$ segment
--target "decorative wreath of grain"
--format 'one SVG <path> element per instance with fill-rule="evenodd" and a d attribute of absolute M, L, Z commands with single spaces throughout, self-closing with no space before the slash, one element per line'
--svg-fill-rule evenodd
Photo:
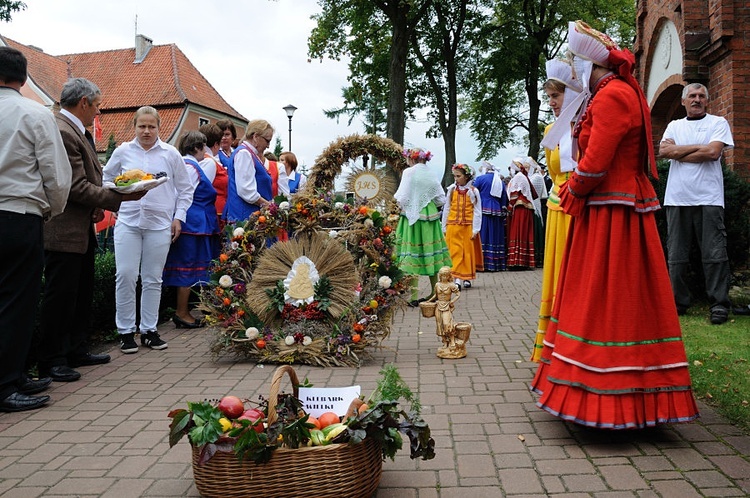
<path fill-rule="evenodd" d="M 341 174 L 343 165 L 350 160 L 369 154 L 379 161 L 387 163 L 399 176 L 407 166 L 405 159 L 402 155 L 403 147 L 390 139 L 372 135 L 361 135 L 356 134 L 345 137 L 341 137 L 329 145 L 316 160 L 305 188 L 310 189 L 324 189 L 329 190 L 333 189 L 335 178 Z"/>
<path fill-rule="evenodd" d="M 273 323 L 277 325 L 281 323 L 279 311 L 273 307 L 266 290 L 275 288 L 277 281 L 285 279 L 298 257 L 305 256 L 312 260 L 321 276 L 327 276 L 333 288 L 330 298 L 329 313 L 335 318 L 339 318 L 347 308 L 351 307 L 355 301 L 354 289 L 359 280 L 351 254 L 344 245 L 331 239 L 327 235 L 315 234 L 277 243 L 263 252 L 252 280 L 247 287 L 247 303 L 256 315 L 266 323 Z"/>

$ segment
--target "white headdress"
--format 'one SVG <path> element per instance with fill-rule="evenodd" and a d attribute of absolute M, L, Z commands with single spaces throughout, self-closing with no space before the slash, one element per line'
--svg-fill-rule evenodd
<path fill-rule="evenodd" d="M 499 171 L 495 170 L 494 165 L 488 161 L 482 161 L 482 169 L 486 172 L 493 172 L 494 175 L 490 190 L 490 195 L 495 196 L 493 197 L 501 198 L 505 188 L 502 175 Z"/>
<path fill-rule="evenodd" d="M 580 79 L 568 60 L 555 59 L 546 62 L 547 77 L 561 82 L 565 85 L 565 92 L 562 109 L 555 123 L 542 140 L 541 145 L 549 149 L 554 149 L 559 145 L 561 146 L 560 157 L 564 157 L 563 147 L 566 149 L 565 158 L 571 156 L 570 137 L 571 130 L 570 123 L 574 121 L 579 110 L 587 97 L 587 93 L 582 91 L 585 85 L 587 90 L 590 68 L 585 77 L 585 81 Z M 572 168 L 566 170 L 572 171 Z"/>

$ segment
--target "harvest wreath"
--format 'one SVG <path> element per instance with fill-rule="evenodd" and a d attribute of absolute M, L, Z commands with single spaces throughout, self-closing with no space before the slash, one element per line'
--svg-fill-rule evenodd
<path fill-rule="evenodd" d="M 305 191 L 294 196 L 291 202 L 279 199 L 244 221 L 225 227 L 226 240 L 222 252 L 212 268 L 211 286 L 203 287 L 199 309 L 205 313 L 207 322 L 218 330 L 210 349 L 215 356 L 228 355 L 264 363 L 300 363 L 321 366 L 357 366 L 367 354 L 367 347 L 378 346 L 388 336 L 394 311 L 404 305 L 403 293 L 407 285 L 406 277 L 396 265 L 394 251 L 397 215 L 378 211 L 363 201 L 347 200 L 331 193 Z M 293 234 L 289 240 L 279 241 L 288 233 Z"/>
<path fill-rule="evenodd" d="M 245 401 L 233 396 L 226 396 L 218 402 L 188 403 L 188 410 L 177 409 L 170 412 L 169 447 L 176 445 L 186 434 L 192 447 L 194 475 L 197 487 L 203 496 L 278 496 L 313 497 L 370 496 L 378 486 L 382 469 L 382 461 L 387 457 L 392 458 L 402 446 L 402 433 L 409 439 L 411 458 L 434 459 L 434 444 L 428 424 L 421 418 L 419 401 L 400 376 L 395 366 L 389 365 L 382 370 L 376 389 L 367 401 L 356 398 L 343 418 L 332 412 L 328 412 L 315 419 L 305 412 L 299 397 L 299 382 L 293 367 L 286 365 L 278 368 L 272 379 L 269 397 L 261 400 L 259 407 L 245 410 Z M 282 394 L 279 390 L 281 380 L 286 374 L 293 385 L 293 394 Z M 409 412 L 404 411 L 398 404 L 402 400 L 411 404 Z"/>

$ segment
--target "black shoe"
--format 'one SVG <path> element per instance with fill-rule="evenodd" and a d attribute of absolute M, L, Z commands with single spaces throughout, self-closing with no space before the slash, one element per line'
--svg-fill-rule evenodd
<path fill-rule="evenodd" d="M 745 307 L 738 306 L 734 306 L 732 310 L 733 314 L 738 315 L 750 315 L 750 306 L 743 306 Z"/>
<path fill-rule="evenodd" d="M 193 329 L 201 328 L 205 326 L 203 320 L 197 319 L 193 322 L 188 322 L 180 318 L 175 314 L 172 319 L 175 325 L 178 329 L 182 328 Z"/>
<path fill-rule="evenodd" d="M 72 368 L 83 366 L 89 366 L 103 364 L 110 362 L 111 358 L 109 354 L 98 354 L 86 353 L 85 355 L 74 357 L 68 360 L 68 365 Z"/>
<path fill-rule="evenodd" d="M 716 307 L 711 310 L 710 315 L 710 322 L 716 325 L 725 323 L 727 321 L 729 312 L 728 310 L 722 307 Z"/>
<path fill-rule="evenodd" d="M 41 407 L 51 399 L 48 395 L 38 396 L 29 396 L 19 392 L 15 392 L 4 399 L 0 401 L 0 412 L 17 412 L 36 409 Z"/>
<path fill-rule="evenodd" d="M 141 344 L 146 347 L 149 347 L 154 350 L 162 350 L 167 348 L 168 344 L 160 338 L 159 334 L 155 331 L 150 331 L 145 333 L 141 333 Z"/>
<path fill-rule="evenodd" d="M 471 281 L 467 280 L 466 279 L 463 283 L 463 287 L 468 289 L 472 287 L 472 285 Z"/>
<path fill-rule="evenodd" d="M 120 335 L 121 343 L 120 349 L 123 353 L 128 354 L 138 353 L 138 346 L 135 340 L 135 333 L 129 333 Z"/>
<path fill-rule="evenodd" d="M 678 304 L 677 308 L 677 312 L 678 316 L 684 316 L 687 312 L 687 307 L 679 306 Z"/>
<path fill-rule="evenodd" d="M 54 366 L 49 368 L 45 372 L 53 381 L 60 382 L 73 382 L 79 380 L 82 374 L 65 365 L 60 366 Z"/>
<path fill-rule="evenodd" d="M 31 395 L 39 393 L 45 390 L 49 387 L 52 382 L 52 378 L 48 377 L 43 377 L 36 380 L 32 379 L 25 375 L 23 382 L 19 385 L 18 392 L 24 395 Z"/>

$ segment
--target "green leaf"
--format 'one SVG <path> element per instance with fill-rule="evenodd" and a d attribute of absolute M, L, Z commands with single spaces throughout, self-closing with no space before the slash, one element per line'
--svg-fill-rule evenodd
<path fill-rule="evenodd" d="M 186 428 L 191 420 L 190 414 L 187 410 L 181 409 L 174 412 L 173 411 L 172 420 L 170 424 L 169 443 L 170 447 L 172 447 L 180 441 L 186 432 Z"/>

